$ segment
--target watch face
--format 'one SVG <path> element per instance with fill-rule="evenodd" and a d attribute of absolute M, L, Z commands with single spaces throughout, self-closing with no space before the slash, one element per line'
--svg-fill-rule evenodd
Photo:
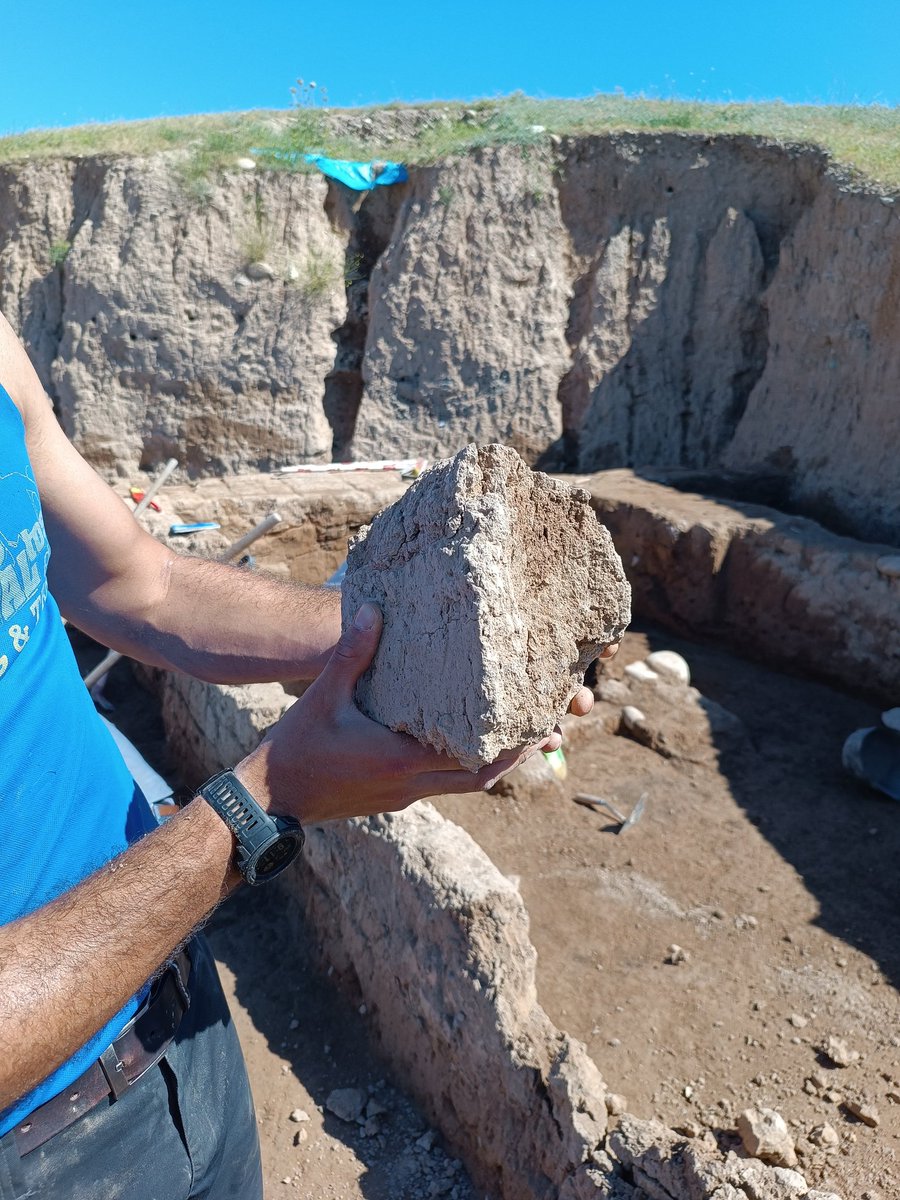
<path fill-rule="evenodd" d="M 263 851 L 256 863 L 255 873 L 257 878 L 262 880 L 276 874 L 291 862 L 300 849 L 300 840 L 295 834 L 285 833 Z"/>

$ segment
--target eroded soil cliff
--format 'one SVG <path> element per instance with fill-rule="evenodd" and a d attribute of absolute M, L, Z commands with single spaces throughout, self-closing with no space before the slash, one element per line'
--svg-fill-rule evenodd
<path fill-rule="evenodd" d="M 846 532 L 895 543 L 898 523 L 894 467 L 900 435 L 900 225 L 895 197 L 848 182 L 816 149 L 779 146 L 754 138 L 642 133 L 563 139 L 489 148 L 410 171 L 410 183 L 357 195 L 318 175 L 239 168 L 214 178 L 202 201 L 188 195 L 176 157 L 45 160 L 0 168 L 0 305 L 24 336 L 68 432 L 100 469 L 124 476 L 175 455 L 194 476 L 336 457 L 447 456 L 471 440 L 507 442 L 535 462 L 584 470 L 615 466 L 682 468 L 730 477 Z"/>

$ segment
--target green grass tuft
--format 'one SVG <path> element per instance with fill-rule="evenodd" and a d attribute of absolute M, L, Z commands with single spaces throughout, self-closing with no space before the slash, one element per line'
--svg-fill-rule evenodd
<path fill-rule="evenodd" d="M 54 242 L 50 245 L 49 252 L 50 263 L 53 268 L 61 267 L 65 261 L 71 249 L 71 243 L 67 240 L 59 240 Z"/>

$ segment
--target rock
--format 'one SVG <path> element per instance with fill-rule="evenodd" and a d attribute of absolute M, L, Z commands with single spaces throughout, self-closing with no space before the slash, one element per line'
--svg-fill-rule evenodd
<path fill-rule="evenodd" d="M 792 1167 L 796 1165 L 797 1158 L 793 1139 L 782 1116 L 774 1110 L 766 1108 L 749 1108 L 740 1114 L 737 1121 L 738 1132 L 745 1148 L 749 1154 L 773 1165 Z"/>
<path fill-rule="evenodd" d="M 803 1175 L 796 1171 L 785 1167 L 775 1167 L 770 1174 L 775 1188 L 780 1189 L 780 1193 L 786 1196 L 808 1196 L 808 1184 Z"/>
<path fill-rule="evenodd" d="M 627 1103 L 626 1099 L 623 1095 L 616 1093 L 607 1093 L 606 1098 L 606 1107 L 607 1111 L 610 1116 L 619 1116 L 627 1111 Z"/>
<path fill-rule="evenodd" d="M 845 1101 L 845 1107 L 850 1113 L 869 1127 L 874 1128 L 880 1124 L 880 1115 L 876 1107 L 869 1103 L 853 1099 L 849 1099 Z"/>
<path fill-rule="evenodd" d="M 296 1132 L 293 1139 L 293 1145 L 297 1146 L 304 1143 L 308 1140 L 309 1135 L 307 1130 L 304 1127 Z"/>
<path fill-rule="evenodd" d="M 299 1123 L 308 1122 L 310 1119 L 309 1114 L 301 1108 L 296 1108 L 290 1112 L 290 1120 L 295 1123 Z"/>
<path fill-rule="evenodd" d="M 276 272 L 273 266 L 269 263 L 264 261 L 249 262 L 244 268 L 244 274 L 253 281 L 272 280 L 276 278 Z"/>
<path fill-rule="evenodd" d="M 236 166 L 242 170 L 251 171 L 256 169 L 256 162 L 253 158 L 247 157 L 239 157 L 236 161 Z"/>
<path fill-rule="evenodd" d="M 622 720 L 623 724 L 627 730 L 632 731 L 638 730 L 646 724 L 646 717 L 642 710 L 632 705 L 625 705 L 622 710 Z"/>
<path fill-rule="evenodd" d="M 875 565 L 877 571 L 883 576 L 889 579 L 893 579 L 900 578 L 900 555 L 889 555 L 880 557 L 876 561 Z"/>
<path fill-rule="evenodd" d="M 522 802 L 531 802 L 546 796 L 562 800 L 566 794 L 561 782 L 543 754 L 539 753 L 534 755 L 496 783 L 490 790 L 491 795 L 513 798 Z"/>
<path fill-rule="evenodd" d="M 824 1123 L 813 1128 L 808 1135 L 809 1141 L 814 1145 L 822 1147 L 836 1147 L 839 1143 L 839 1138 L 837 1133 L 829 1123 Z"/>
<path fill-rule="evenodd" d="M 676 944 L 671 944 L 668 948 L 664 961 L 667 964 L 676 965 L 689 962 L 689 955 L 683 948 Z"/>
<path fill-rule="evenodd" d="M 820 1049 L 830 1062 L 839 1067 L 847 1067 L 859 1060 L 860 1056 L 858 1051 L 850 1049 L 845 1041 L 831 1034 Z"/>
<path fill-rule="evenodd" d="M 356 1122 L 362 1113 L 366 1102 L 366 1094 L 359 1088 L 340 1088 L 332 1091 L 326 1099 L 326 1109 L 342 1120 L 349 1123 Z"/>
<path fill-rule="evenodd" d="M 808 1019 L 799 1014 L 793 1012 L 788 1019 L 791 1025 L 796 1028 L 804 1028 L 808 1023 Z"/>
<path fill-rule="evenodd" d="M 594 690 L 596 698 L 607 703 L 623 706 L 628 703 L 631 697 L 631 693 L 626 683 L 615 679 L 601 678 Z"/>
<path fill-rule="evenodd" d="M 635 662 L 627 665 L 624 669 L 624 675 L 629 679 L 647 683 L 657 682 L 660 676 L 654 671 L 644 662 Z"/>
<path fill-rule="evenodd" d="M 548 736 L 582 682 L 584 671 L 603 646 L 620 638 L 630 619 L 630 591 L 610 537 L 591 510 L 587 494 L 528 468 L 513 449 L 497 445 L 479 448 L 472 446 L 425 472 L 399 501 L 381 513 L 351 541 L 341 597 L 345 628 L 366 599 L 377 602 L 386 620 L 375 660 L 357 685 L 357 703 L 370 718 L 442 750 L 471 770 L 493 761 L 502 750 Z"/>
<path fill-rule="evenodd" d="M 681 655 L 673 651 L 664 650 L 651 653 L 644 661 L 647 667 L 657 674 L 675 682 L 689 685 L 691 677 L 689 665 Z"/>
<path fill-rule="evenodd" d="M 887 728 L 895 732 L 900 733 L 900 707 L 894 707 L 882 713 L 881 718 L 882 724 Z"/>

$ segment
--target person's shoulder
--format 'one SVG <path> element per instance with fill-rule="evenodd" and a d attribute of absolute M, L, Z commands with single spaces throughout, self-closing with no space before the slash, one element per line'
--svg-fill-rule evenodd
<path fill-rule="evenodd" d="M 49 403 L 32 364 L 21 341 L 4 315 L 0 311 L 0 384 L 18 410 L 27 424 L 37 418 Z"/>

